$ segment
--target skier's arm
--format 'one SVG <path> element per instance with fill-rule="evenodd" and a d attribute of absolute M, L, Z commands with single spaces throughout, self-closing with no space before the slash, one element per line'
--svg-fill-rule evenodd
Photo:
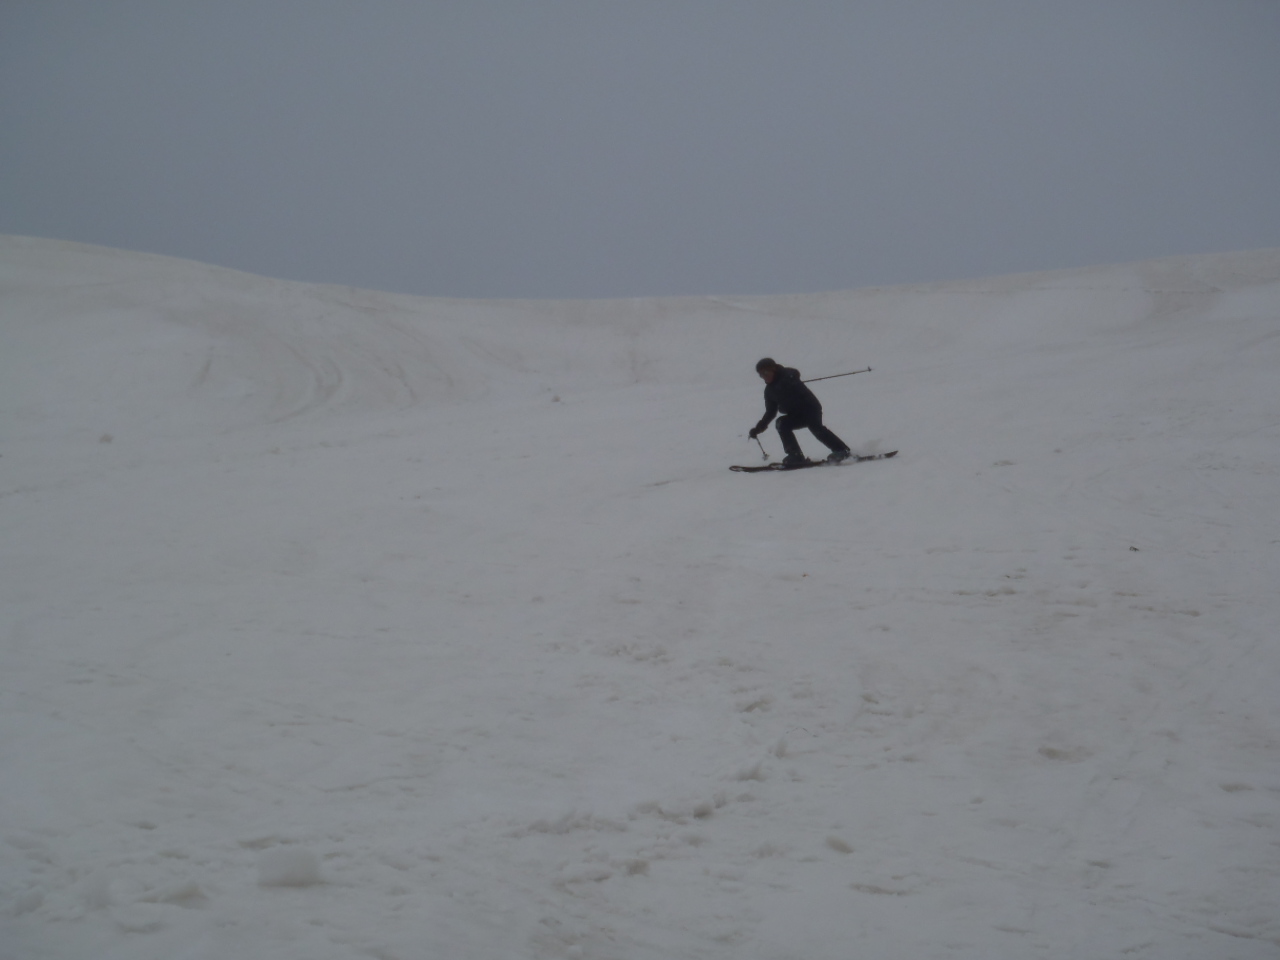
<path fill-rule="evenodd" d="M 764 416 L 757 424 L 749 434 L 753 439 L 765 430 L 773 420 L 777 412 L 777 402 L 770 398 L 766 398 L 766 411 Z"/>

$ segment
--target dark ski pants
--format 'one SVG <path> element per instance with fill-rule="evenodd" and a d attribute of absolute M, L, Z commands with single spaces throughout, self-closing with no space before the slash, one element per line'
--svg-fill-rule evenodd
<path fill-rule="evenodd" d="M 776 426 L 786 454 L 803 457 L 800 446 L 795 437 L 795 430 L 807 427 L 814 437 L 833 451 L 849 449 L 847 445 L 822 423 L 822 411 L 820 410 L 804 413 L 783 415 L 777 419 Z"/>

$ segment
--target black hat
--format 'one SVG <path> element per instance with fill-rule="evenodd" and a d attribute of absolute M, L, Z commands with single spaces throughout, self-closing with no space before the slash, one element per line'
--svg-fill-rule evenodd
<path fill-rule="evenodd" d="M 775 369 L 779 366 L 776 361 L 769 357 L 765 357 L 758 361 L 755 368 L 758 373 L 768 369 Z"/>

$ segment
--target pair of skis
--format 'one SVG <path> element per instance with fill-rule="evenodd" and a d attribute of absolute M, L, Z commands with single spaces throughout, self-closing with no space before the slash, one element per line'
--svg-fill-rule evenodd
<path fill-rule="evenodd" d="M 754 466 L 734 465 L 729 468 L 733 471 L 751 473 L 773 471 L 786 471 L 826 466 L 838 466 L 839 464 L 888 459 L 897 455 L 898 450 L 888 452 L 869 455 L 854 455 L 840 461 L 822 460 L 806 460 L 800 463 L 788 464 L 780 462 Z"/>

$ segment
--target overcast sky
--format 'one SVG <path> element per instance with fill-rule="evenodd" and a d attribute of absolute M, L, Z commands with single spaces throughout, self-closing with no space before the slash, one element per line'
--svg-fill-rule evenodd
<path fill-rule="evenodd" d="M 715 0 L 0 0 L 0 232 L 69 239 L 186 257 L 280 277 L 454 297 L 567 297 L 809 292 L 1280 245 L 1280 1 L 1270 0 L 900 0 L 835 2 Z"/>

